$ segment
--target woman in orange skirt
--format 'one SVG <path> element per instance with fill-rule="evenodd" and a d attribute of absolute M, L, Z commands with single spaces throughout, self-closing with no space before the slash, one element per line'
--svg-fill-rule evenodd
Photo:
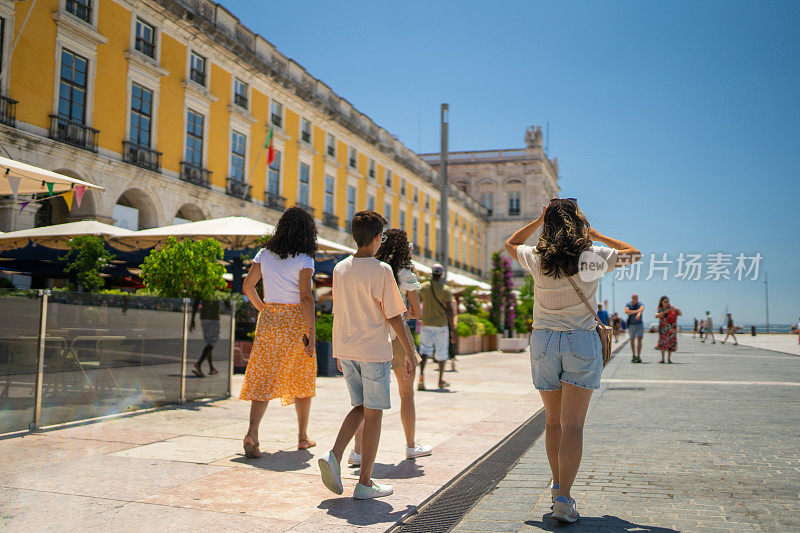
<path fill-rule="evenodd" d="M 244 282 L 244 293 L 259 312 L 253 345 L 239 398 L 251 401 L 249 428 L 243 442 L 246 457 L 260 458 L 258 430 L 269 400 L 280 398 L 282 405 L 295 404 L 298 421 L 298 450 L 313 447 L 316 443 L 308 439 L 307 430 L 311 401 L 315 394 L 315 383 L 317 368 L 315 352 L 315 307 L 312 289 L 315 253 L 317 249 L 317 231 L 312 217 L 300 207 L 292 207 L 286 211 L 278 222 L 275 233 L 253 259 L 253 264 Z M 260 298 L 256 288 L 258 281 L 263 278 L 264 299 Z"/>

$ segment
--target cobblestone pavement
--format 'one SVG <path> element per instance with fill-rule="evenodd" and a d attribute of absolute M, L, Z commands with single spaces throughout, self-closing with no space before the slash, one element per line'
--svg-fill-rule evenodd
<path fill-rule="evenodd" d="M 561 526 L 550 517 L 549 472 L 543 438 L 539 439 L 500 483 L 462 521 L 455 531 L 528 531 L 567 528 L 573 531 L 800 531 L 800 358 L 743 346 L 703 344 L 687 335 L 679 337 L 680 352 L 672 356 L 676 364 L 662 366 L 654 350 L 655 335 L 645 336 L 644 364 L 631 364 L 629 347 L 625 347 L 604 372 L 604 382 L 590 407 L 585 435 L 584 458 L 572 492 L 583 518 L 575 525 Z"/>

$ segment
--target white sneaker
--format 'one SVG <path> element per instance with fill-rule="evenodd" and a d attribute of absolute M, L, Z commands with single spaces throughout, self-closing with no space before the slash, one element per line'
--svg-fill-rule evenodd
<path fill-rule="evenodd" d="M 371 486 L 366 486 L 358 482 L 353 492 L 353 498 L 362 500 L 376 498 L 386 496 L 393 494 L 393 487 L 390 485 L 380 485 L 373 481 Z"/>
<path fill-rule="evenodd" d="M 558 496 L 555 501 L 551 516 L 556 519 L 563 522 L 572 523 L 576 522 L 580 517 L 576 509 L 576 505 L 574 500 L 570 500 L 563 496 Z"/>
<path fill-rule="evenodd" d="M 361 455 L 355 452 L 355 450 L 351 450 L 348 460 L 348 464 L 352 466 L 360 466 L 361 464 Z"/>
<path fill-rule="evenodd" d="M 341 475 L 340 466 L 332 451 L 331 451 L 319 459 L 318 462 L 323 482 L 327 488 L 337 495 L 341 495 L 343 492 L 343 487 L 341 479 Z"/>
<path fill-rule="evenodd" d="M 428 456 L 432 454 L 432 447 L 427 445 L 422 445 L 418 440 L 413 447 L 407 447 L 406 452 L 406 459 L 413 459 L 419 457 Z"/>

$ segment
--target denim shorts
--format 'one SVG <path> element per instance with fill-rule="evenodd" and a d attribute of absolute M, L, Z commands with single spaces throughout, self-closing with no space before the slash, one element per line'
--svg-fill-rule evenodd
<path fill-rule="evenodd" d="M 422 326 L 420 336 L 420 351 L 423 356 L 433 356 L 434 360 L 438 362 L 447 361 L 449 356 L 449 328 L 446 326 L 441 327 L 427 326 Z"/>
<path fill-rule="evenodd" d="M 637 324 L 629 324 L 628 329 L 629 338 L 632 340 L 636 338 L 642 338 L 644 334 L 644 323 L 639 323 Z"/>
<path fill-rule="evenodd" d="M 602 369 L 602 345 L 596 329 L 560 331 L 545 329 L 534 329 L 530 339 L 530 353 L 533 382 L 536 389 L 542 391 L 560 390 L 562 381 L 586 389 L 599 389 Z"/>
<path fill-rule="evenodd" d="M 366 408 L 385 410 L 390 409 L 390 385 L 391 361 L 381 362 L 370 362 L 340 359 L 342 369 L 353 407 L 362 405 Z"/>

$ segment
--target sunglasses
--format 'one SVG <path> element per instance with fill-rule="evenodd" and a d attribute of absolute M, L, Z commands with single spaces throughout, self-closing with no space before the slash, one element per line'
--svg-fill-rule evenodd
<path fill-rule="evenodd" d="M 381 244 L 385 243 L 387 241 L 388 237 L 385 233 L 381 233 Z"/>

